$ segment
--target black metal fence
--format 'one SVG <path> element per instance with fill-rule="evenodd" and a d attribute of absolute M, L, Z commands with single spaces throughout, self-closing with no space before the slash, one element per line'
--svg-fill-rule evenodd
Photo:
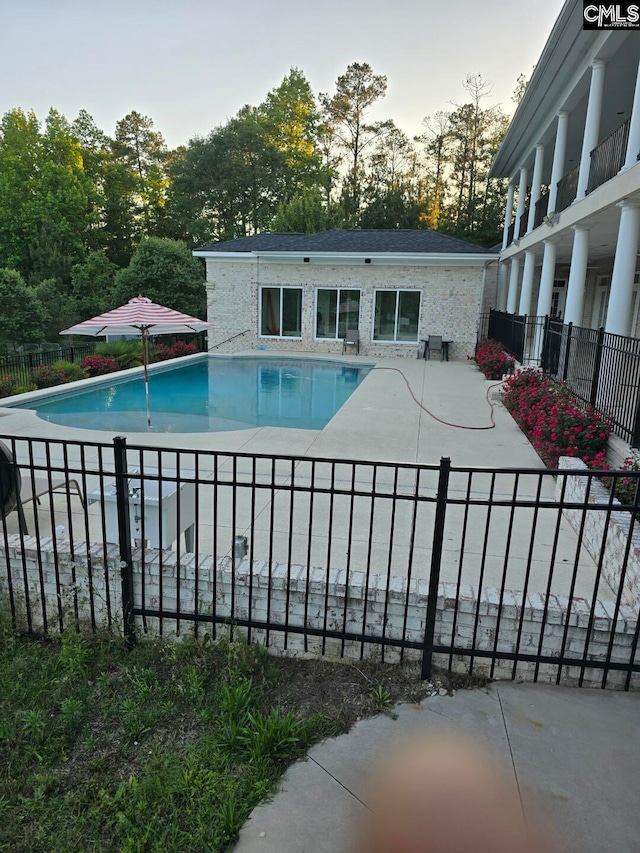
<path fill-rule="evenodd" d="M 556 323 L 549 325 L 546 337 L 549 353 L 544 366 L 549 375 L 564 382 L 578 399 L 592 405 L 605 417 L 619 435 L 629 442 L 633 447 L 640 447 L 640 339 L 607 333 L 603 328 L 597 330 Z"/>
<path fill-rule="evenodd" d="M 0 457 L 0 598 L 18 628 L 45 635 L 69 629 L 122 630 L 132 643 L 146 633 L 211 635 L 235 633 L 279 652 L 308 652 L 355 658 L 374 655 L 383 660 L 419 659 L 426 678 L 434 665 L 491 676 L 568 681 L 629 689 L 640 682 L 638 599 L 640 595 L 640 566 L 632 544 L 640 496 L 619 507 L 593 472 L 471 468 L 452 465 L 446 458 L 437 466 L 159 448 L 130 444 L 120 437 L 111 444 L 4 437 L 5 451 Z"/>
<path fill-rule="evenodd" d="M 550 317 L 523 316 L 492 310 L 487 317 L 482 317 L 478 334 L 495 339 L 522 364 L 539 366 L 551 377 L 565 383 L 577 399 L 592 406 L 604 416 L 615 432 L 630 443 L 635 448 L 640 447 L 640 339 L 606 333 L 604 328 L 592 329 L 575 326 Z"/>
<path fill-rule="evenodd" d="M 19 383 L 29 383 L 31 371 L 41 365 L 50 366 L 61 360 L 72 362 L 78 362 L 90 355 L 94 354 L 97 344 L 94 340 L 77 346 L 72 345 L 53 347 L 34 352 L 30 351 L 16 353 L 10 356 L 0 356 L 0 376 L 12 376 Z"/>
<path fill-rule="evenodd" d="M 539 364 L 544 355 L 545 318 L 529 317 L 525 315 L 518 315 L 492 309 L 485 319 L 481 319 L 480 328 L 483 336 L 489 337 L 501 343 L 505 350 L 522 364 Z"/>
<path fill-rule="evenodd" d="M 500 342 L 506 351 L 512 355 L 518 361 L 522 363 L 524 356 L 524 348 L 526 316 L 491 310 L 489 317 L 487 335 L 490 339 Z"/>

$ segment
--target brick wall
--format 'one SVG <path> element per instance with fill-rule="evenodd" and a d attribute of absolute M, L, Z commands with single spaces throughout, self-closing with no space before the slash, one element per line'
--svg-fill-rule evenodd
<path fill-rule="evenodd" d="M 306 569 L 300 566 L 273 565 L 271 572 L 265 562 L 243 560 L 236 568 L 234 581 L 230 558 L 203 557 L 199 562 L 197 591 L 195 556 L 183 554 L 178 566 L 176 552 L 165 551 L 163 555 L 163 607 L 168 610 L 176 609 L 178 594 L 183 612 L 211 613 L 214 601 L 218 616 L 248 620 L 250 595 L 252 619 L 282 625 L 361 633 L 364 624 L 369 635 L 381 637 L 386 616 L 386 637 L 423 642 L 429 583 L 424 580 L 411 581 L 407 596 L 407 583 L 404 577 L 391 577 L 387 603 L 385 576 L 370 575 L 366 607 L 364 603 L 366 574 L 352 571 L 348 584 L 345 570 Z M 541 594 L 504 591 L 463 585 L 456 610 L 456 585 L 447 583 L 439 585 L 435 644 L 450 644 L 455 624 L 455 645 L 470 648 L 478 609 L 477 649 L 492 651 L 498 633 L 498 651 L 515 652 L 518 642 L 521 654 L 559 656 L 566 631 L 566 653 L 582 656 L 586 642 L 592 659 L 605 660 L 614 616 L 612 603 L 597 601 L 593 629 L 588 635 L 590 603 L 578 597 L 569 608 L 568 598 L 549 595 L 546 623 L 542 632 L 545 602 Z M 74 606 L 78 609 L 80 621 L 90 625 L 92 617 L 89 592 L 90 584 L 94 594 L 93 618 L 99 626 L 106 626 L 108 593 L 114 629 L 121 627 L 121 596 L 117 547 L 109 546 L 105 563 L 102 547 L 87 549 L 77 544 L 72 560 L 68 543 L 57 542 L 57 558 L 52 539 L 37 539 L 9 536 L 8 551 L 0 553 L 0 594 L 8 596 L 8 573 L 13 578 L 14 598 L 21 620 L 25 620 L 26 604 L 19 592 L 27 575 L 33 629 L 44 630 L 39 582 L 42 573 L 49 631 L 58 631 L 57 611 L 62 610 L 64 625 L 73 624 Z M 307 635 L 289 633 L 285 645 L 285 633 L 272 628 L 269 633 L 269 647 L 275 654 L 322 654 L 360 659 L 361 640 L 342 640 Z M 638 615 L 638 607 L 622 606 L 614 628 L 612 661 L 628 662 Z M 145 551 L 145 605 L 153 610 L 159 603 L 159 552 Z M 141 596 L 141 552 L 134 553 L 134 588 L 137 602 Z M 543 680 L 555 680 L 557 669 L 552 665 L 542 664 L 537 675 Z M 513 662 L 498 662 L 495 677 L 511 677 Z M 532 678 L 535 663 L 518 663 L 518 678 Z M 464 673 L 468 668 L 468 656 L 454 657 L 453 669 Z M 602 671 L 592 668 L 586 670 L 586 683 L 598 684 Z M 163 635 L 170 636 L 177 628 L 175 620 L 163 619 Z M 474 673 L 487 672 L 489 664 L 486 659 L 475 658 Z M 365 644 L 365 656 L 380 656 L 378 644 Z M 399 660 L 398 648 L 385 649 L 385 661 Z M 252 640 L 266 642 L 265 630 L 252 629 Z M 147 617 L 147 630 L 152 633 L 159 629 L 157 618 Z M 610 675 L 612 685 L 622 684 L 623 674 Z M 420 659 L 420 650 L 407 650 L 405 657 Z M 564 681 L 577 677 L 579 670 L 564 672 Z M 192 624 L 183 619 L 180 632 L 189 633 Z M 448 665 L 448 655 L 440 663 Z"/>
<path fill-rule="evenodd" d="M 231 352 L 263 345 L 268 350 L 294 350 L 323 353 L 341 353 L 342 341 L 315 340 L 315 290 L 319 287 L 360 289 L 360 322 L 361 354 L 378 357 L 393 356 L 416 357 L 417 344 L 371 343 L 375 288 L 422 290 L 420 337 L 437 334 L 454 341 L 451 352 L 452 357 L 463 358 L 474 353 L 482 286 L 482 266 L 401 266 L 352 264 L 276 263 L 253 260 L 241 261 L 207 258 L 208 319 L 214 326 L 208 337 L 210 347 L 250 328 L 250 333 L 218 348 L 217 352 Z M 298 286 L 302 288 L 302 340 L 260 338 L 258 334 L 259 286 Z"/>
<path fill-rule="evenodd" d="M 633 522 L 628 512 L 612 510 L 608 517 L 607 509 L 582 511 L 577 509 L 564 509 L 563 513 L 573 528 L 579 533 L 584 518 L 583 544 L 597 565 L 600 559 L 604 541 L 603 574 L 613 590 L 618 590 L 625 565 L 625 558 L 631 525 L 631 540 L 623 584 L 625 600 L 637 607 L 640 603 L 640 532 L 638 523 Z M 564 497 L 565 502 L 585 503 L 587 486 L 589 479 L 583 476 L 568 476 Z M 610 501 L 610 493 L 598 480 L 592 479 L 588 500 L 590 504 L 607 506 Z M 560 470 L 587 470 L 585 463 L 575 458 L 561 457 L 559 464 Z M 561 499 L 563 479 L 558 479 L 556 485 L 556 501 Z M 614 498 L 613 507 L 620 506 L 619 501 Z"/>

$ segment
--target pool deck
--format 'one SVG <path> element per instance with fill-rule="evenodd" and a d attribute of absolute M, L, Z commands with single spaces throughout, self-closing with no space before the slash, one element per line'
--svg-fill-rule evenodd
<path fill-rule="evenodd" d="M 472 430 L 442 424 L 417 405 L 406 387 L 405 377 L 418 401 L 439 418 L 464 427 L 489 427 L 491 411 L 486 397 L 495 383 L 488 383 L 471 362 L 392 358 L 377 360 L 376 366 L 322 431 L 266 427 L 211 433 L 130 433 L 129 444 L 171 449 L 219 451 L 218 468 L 230 467 L 229 453 L 268 454 L 316 458 L 429 464 L 437 465 L 441 457 L 450 457 L 453 465 L 504 468 L 514 467 L 544 470 L 541 461 L 501 403 L 493 404 L 494 429 Z M 273 560 L 306 564 L 308 539 L 313 543 L 313 565 L 325 566 L 328 518 L 319 514 L 311 531 L 304 494 L 297 493 L 295 518 L 290 519 L 287 493 L 276 491 L 272 510 L 268 491 L 260 493 L 252 521 L 247 498 L 240 506 L 241 517 L 230 518 L 231 495 L 217 492 L 217 539 L 209 522 L 211 497 L 201 504 L 200 554 L 212 553 L 214 540 L 218 542 L 218 557 L 229 552 L 220 544 L 233 542 L 233 533 L 243 532 L 254 537 L 254 559 L 267 559 L 269 538 L 273 538 Z M 531 509 L 523 507 L 516 510 L 516 531 L 508 550 L 509 575 L 505 583 L 507 589 L 521 590 L 527 568 L 529 541 L 535 524 L 535 547 L 531 560 L 530 589 L 544 591 L 551 562 L 556 567 L 552 592 L 567 595 L 578 542 L 574 532 L 563 518 L 559 529 L 557 552 L 552 551 L 557 510 L 542 510 L 537 518 Z M 513 521 L 508 507 L 493 508 L 489 532 L 486 506 L 476 506 L 470 511 L 464 549 L 467 583 L 476 584 L 484 547 L 488 555 L 484 584 L 496 588 L 502 586 L 507 534 Z M 39 419 L 34 412 L 0 408 L 0 435 L 112 443 L 114 433 L 58 426 Z M 362 501 L 355 512 L 353 532 L 348 529 L 346 506 L 331 523 L 332 546 L 331 565 L 340 568 L 348 553 L 354 570 L 366 559 L 368 512 Z M 460 561 L 460 531 L 463 521 L 463 506 L 451 505 L 448 512 L 441 579 L 454 580 Z M 433 504 L 420 504 L 415 552 L 414 576 L 429 576 Z M 409 552 L 410 508 L 394 510 L 394 574 L 405 574 Z M 377 517 L 373 537 L 373 564 L 388 565 L 391 521 L 382 515 Z M 592 596 L 595 568 L 593 561 L 583 548 L 577 556 L 579 570 L 575 595 Z M 500 475 L 493 496 L 511 497 L 515 480 L 513 474 Z M 537 476 L 518 479 L 518 497 L 535 497 Z M 490 488 L 489 475 L 474 476 L 473 495 L 484 498 Z M 331 360 L 349 364 L 371 364 L 373 359 L 331 356 Z M 449 491 L 465 491 L 465 474 L 453 475 Z M 554 480 L 548 476 L 542 488 L 541 496 L 553 500 Z M 599 597 L 613 600 L 613 592 L 601 581 Z M 430 493 L 435 487 L 436 472 L 432 472 L 427 486 Z M 293 531 L 291 551 L 287 542 L 290 525 Z M 315 485 L 329 486 L 319 477 Z M 296 473 L 297 485 L 305 477 Z M 14 513 L 9 524 L 17 527 Z M 254 350 L 240 355 L 257 355 Z M 318 359 L 317 352 L 306 357 Z"/>
<path fill-rule="evenodd" d="M 419 401 L 437 416 L 462 426 L 489 426 L 490 410 L 485 398 L 488 385 L 473 363 L 460 361 L 445 362 L 410 358 L 373 359 L 364 357 L 330 355 L 331 361 L 347 364 L 375 365 L 377 369 L 371 372 L 322 431 L 262 427 L 211 433 L 128 433 L 131 443 L 159 447 L 307 456 L 330 458 L 436 464 L 442 456 L 449 456 L 454 465 L 468 465 L 542 468 L 541 462 L 508 413 L 498 404 L 494 409 L 496 429 L 480 431 L 453 428 L 439 423 L 418 407 L 408 392 L 402 373 Z M 110 443 L 115 434 L 111 431 L 77 429 L 42 421 L 34 412 L 4 408 L 0 400 L 0 434 Z M 290 357 L 291 353 L 259 352 L 248 350 L 238 356 Z M 318 353 L 295 353 L 296 358 L 322 358 Z"/>

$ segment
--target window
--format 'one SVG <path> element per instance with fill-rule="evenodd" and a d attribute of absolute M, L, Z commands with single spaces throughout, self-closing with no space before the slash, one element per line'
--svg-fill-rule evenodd
<path fill-rule="evenodd" d="M 343 340 L 348 329 L 359 329 L 360 291 L 343 289 L 318 289 L 316 299 L 316 339 Z"/>
<path fill-rule="evenodd" d="M 373 340 L 383 342 L 406 342 L 416 343 L 418 339 L 421 296 L 421 291 L 411 290 L 378 290 L 375 295 L 375 303 Z"/>
<path fill-rule="evenodd" d="M 261 292 L 260 319 L 260 335 L 264 337 L 278 337 L 301 338 L 301 318 L 302 288 L 262 287 Z"/>

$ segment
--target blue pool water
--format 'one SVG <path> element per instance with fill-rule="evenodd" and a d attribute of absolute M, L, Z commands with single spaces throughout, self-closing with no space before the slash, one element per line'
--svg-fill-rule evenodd
<path fill-rule="evenodd" d="M 238 357 L 234 358 L 206 357 L 186 365 L 150 373 L 151 432 L 210 432 L 268 426 L 319 430 L 325 426 L 364 379 L 371 367 L 357 367 L 316 359 Z M 43 420 L 71 427 L 129 432 L 147 432 L 143 376 L 115 380 L 88 389 L 60 393 L 14 407 L 35 410 Z"/>

